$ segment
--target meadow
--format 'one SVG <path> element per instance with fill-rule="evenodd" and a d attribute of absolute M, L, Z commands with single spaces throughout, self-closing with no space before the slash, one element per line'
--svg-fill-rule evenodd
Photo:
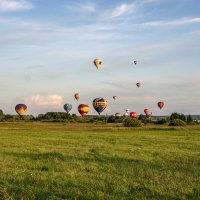
<path fill-rule="evenodd" d="M 146 199 L 169 200 L 177 200 L 182 199 L 195 200 L 200 199 L 200 125 L 181 127 L 171 127 L 159 125 L 149 125 L 138 128 L 128 128 L 117 126 L 114 124 L 58 123 L 30 122 L 26 123 L 22 122 L 16 123 L 0 123 L 0 199 L 21 199 L 25 200 L 44 199 L 55 200 L 64 199 L 106 199 L 110 200 L 131 199 L 141 200 Z"/>

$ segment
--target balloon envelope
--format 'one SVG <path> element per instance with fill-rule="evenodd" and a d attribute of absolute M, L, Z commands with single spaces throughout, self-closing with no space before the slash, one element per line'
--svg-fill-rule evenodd
<path fill-rule="evenodd" d="M 137 112 L 130 112 L 130 117 L 135 118 L 137 118 Z"/>
<path fill-rule="evenodd" d="M 137 82 L 136 85 L 138 88 L 142 85 L 141 84 L 140 82 Z"/>
<path fill-rule="evenodd" d="M 25 115 L 25 114 L 27 110 L 27 106 L 24 104 L 18 104 L 15 106 L 15 110 L 18 114 L 18 115 L 22 116 Z"/>
<path fill-rule="evenodd" d="M 158 102 L 158 104 L 157 104 L 160 109 L 162 109 L 164 106 L 164 102 Z"/>
<path fill-rule="evenodd" d="M 114 101 L 116 98 L 116 96 L 113 96 Z"/>
<path fill-rule="evenodd" d="M 82 115 L 80 116 L 85 117 L 89 111 L 90 110 L 88 105 L 84 104 L 80 104 L 78 107 L 78 112 Z"/>
<path fill-rule="evenodd" d="M 75 97 L 76 100 L 80 99 L 80 94 L 79 93 L 75 93 L 74 97 Z"/>
<path fill-rule="evenodd" d="M 121 113 L 115 113 L 116 118 L 117 117 L 120 117 L 121 115 Z"/>
<path fill-rule="evenodd" d="M 102 65 L 102 61 L 101 60 L 97 58 L 97 59 L 94 60 L 94 65 L 95 65 L 97 69 Z"/>
<path fill-rule="evenodd" d="M 138 62 L 137 60 L 134 60 L 134 61 L 135 66 Z"/>
<path fill-rule="evenodd" d="M 94 109 L 98 112 L 99 116 L 101 112 L 106 108 L 108 103 L 107 102 L 107 101 L 100 97 L 93 100 L 93 105 Z"/>
<path fill-rule="evenodd" d="M 65 105 L 63 106 L 65 111 L 68 113 L 68 111 L 69 113 L 72 108 L 72 105 L 68 103 L 67 104 L 63 104 Z"/>

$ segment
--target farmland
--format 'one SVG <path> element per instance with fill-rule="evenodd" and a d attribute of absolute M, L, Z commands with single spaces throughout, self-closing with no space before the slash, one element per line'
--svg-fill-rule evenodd
<path fill-rule="evenodd" d="M 114 124 L 58 123 L 31 122 L 27 123 L 21 122 L 15 123 L 0 123 L 0 199 L 110 199 L 156 199 L 160 200 L 175 199 L 200 199 L 200 126 L 198 125 L 174 128 L 175 127 L 149 125 L 138 128 L 127 128 Z"/>

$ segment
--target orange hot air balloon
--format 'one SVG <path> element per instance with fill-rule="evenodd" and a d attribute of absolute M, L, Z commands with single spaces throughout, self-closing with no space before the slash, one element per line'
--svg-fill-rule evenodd
<path fill-rule="evenodd" d="M 162 109 L 164 106 L 164 102 L 158 102 L 157 104 L 160 109 Z"/>
<path fill-rule="evenodd" d="M 85 104 L 81 104 L 78 106 L 78 110 L 82 117 L 85 117 L 89 111 L 89 106 Z"/>
<path fill-rule="evenodd" d="M 142 85 L 141 84 L 140 82 L 137 82 L 136 85 L 138 88 Z"/>
<path fill-rule="evenodd" d="M 15 111 L 17 112 L 20 117 L 20 119 L 23 119 L 23 117 L 25 114 L 27 110 L 27 106 L 24 104 L 17 104 L 15 107 Z"/>
<path fill-rule="evenodd" d="M 130 112 L 130 117 L 135 118 L 137 118 L 137 112 Z"/>
<path fill-rule="evenodd" d="M 80 98 L 80 94 L 79 93 L 75 93 L 74 97 L 75 97 L 76 100 L 79 100 Z"/>

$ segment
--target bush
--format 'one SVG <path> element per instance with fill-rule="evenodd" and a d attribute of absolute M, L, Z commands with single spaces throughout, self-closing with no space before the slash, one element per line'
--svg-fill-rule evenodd
<path fill-rule="evenodd" d="M 169 126 L 185 126 L 186 124 L 183 120 L 179 119 L 174 119 L 170 121 Z"/>
<path fill-rule="evenodd" d="M 163 118 L 163 119 L 158 120 L 154 123 L 157 124 L 161 124 L 159 125 L 163 124 L 166 124 L 167 122 L 167 120 Z"/>
<path fill-rule="evenodd" d="M 108 117 L 107 122 L 110 123 L 114 123 L 115 121 L 115 116 L 112 115 Z"/>
<path fill-rule="evenodd" d="M 125 119 L 125 121 L 123 123 L 124 126 L 127 127 L 141 127 L 142 125 L 141 121 L 137 120 L 139 119 L 133 118 L 129 118 Z"/>

